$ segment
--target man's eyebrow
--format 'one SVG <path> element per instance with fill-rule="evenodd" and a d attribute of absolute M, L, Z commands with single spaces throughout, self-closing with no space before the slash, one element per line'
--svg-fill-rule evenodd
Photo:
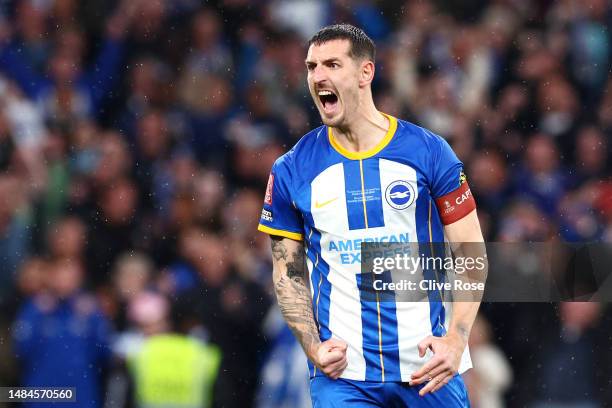
<path fill-rule="evenodd" d="M 334 62 L 340 62 L 340 59 L 336 57 L 331 57 L 333 58 L 329 58 L 321 62 L 324 64 L 328 64 Z"/>
<path fill-rule="evenodd" d="M 328 64 L 334 62 L 340 62 L 340 59 L 336 57 L 332 57 L 322 61 L 322 64 Z M 307 65 L 312 64 L 316 64 L 316 62 L 314 61 L 309 60 L 305 60 L 305 64 Z"/>

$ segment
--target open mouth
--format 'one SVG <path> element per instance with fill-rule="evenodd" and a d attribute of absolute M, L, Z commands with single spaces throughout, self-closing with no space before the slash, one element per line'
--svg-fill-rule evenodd
<path fill-rule="evenodd" d="M 333 113 L 337 106 L 338 102 L 338 98 L 336 94 L 331 91 L 327 90 L 318 91 L 318 95 L 324 110 L 327 113 Z"/>

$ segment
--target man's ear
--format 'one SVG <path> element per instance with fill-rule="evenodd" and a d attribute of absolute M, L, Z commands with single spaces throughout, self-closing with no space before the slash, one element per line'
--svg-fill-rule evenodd
<path fill-rule="evenodd" d="M 375 67 L 374 63 L 370 60 L 365 60 L 361 63 L 360 78 L 360 86 L 366 86 L 370 84 L 373 80 L 375 71 Z"/>

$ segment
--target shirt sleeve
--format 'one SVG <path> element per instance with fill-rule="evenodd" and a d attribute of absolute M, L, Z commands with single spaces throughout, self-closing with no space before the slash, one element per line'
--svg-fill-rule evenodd
<path fill-rule="evenodd" d="M 463 164 L 457 157 L 447 142 L 439 136 L 434 136 L 435 141 L 432 153 L 432 165 L 431 194 L 435 201 L 442 223 L 447 225 L 457 221 L 465 216 L 475 209 L 476 205 L 463 170 Z"/>
<path fill-rule="evenodd" d="M 460 176 L 463 170 L 463 164 L 457 157 L 446 140 L 439 136 L 434 136 L 434 141 L 433 145 L 431 167 L 432 165 L 431 190 L 432 196 L 435 200 L 460 187 Z"/>
<path fill-rule="evenodd" d="M 287 168 L 287 164 L 280 158 L 274 165 L 270 174 L 265 194 L 263 207 L 258 228 L 258 230 L 271 235 L 280 236 L 296 240 L 303 240 L 303 220 L 291 197 L 291 183 L 290 174 Z"/>

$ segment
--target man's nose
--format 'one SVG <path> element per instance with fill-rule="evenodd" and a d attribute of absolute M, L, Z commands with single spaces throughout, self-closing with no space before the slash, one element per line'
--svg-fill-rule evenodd
<path fill-rule="evenodd" d="M 327 78 L 325 71 L 322 67 L 316 66 L 318 67 L 315 67 L 312 73 L 313 82 L 318 85 L 325 81 Z"/>

